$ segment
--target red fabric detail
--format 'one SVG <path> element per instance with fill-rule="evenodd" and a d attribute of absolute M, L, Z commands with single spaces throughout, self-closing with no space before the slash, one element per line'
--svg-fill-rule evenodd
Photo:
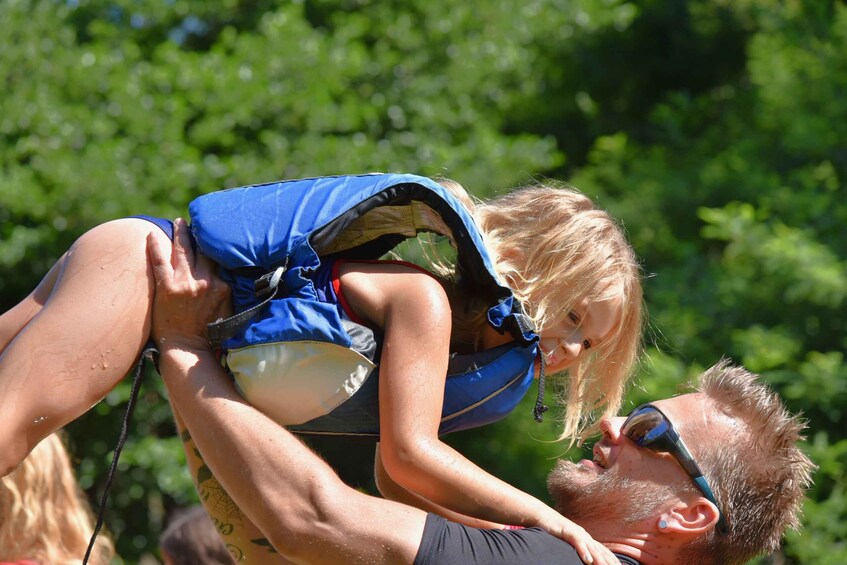
<path fill-rule="evenodd" d="M 346 299 L 341 289 L 341 285 L 339 276 L 340 266 L 343 260 L 338 260 L 333 264 L 331 282 L 335 293 L 341 307 L 351 320 L 361 325 L 365 325 L 365 323 L 353 310 Z"/>

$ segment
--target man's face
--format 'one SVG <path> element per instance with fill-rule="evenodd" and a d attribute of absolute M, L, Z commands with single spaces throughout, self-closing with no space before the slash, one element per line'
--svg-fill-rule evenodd
<path fill-rule="evenodd" d="M 638 523 L 647 528 L 669 504 L 697 492 L 692 480 L 671 454 L 659 453 L 640 447 L 621 434 L 621 427 L 626 418 L 620 417 L 601 421 L 602 438 L 593 447 L 593 461 L 583 460 L 577 463 L 560 460 L 548 476 L 548 488 L 557 510 L 586 529 L 594 537 L 600 541 L 620 535 L 643 533 Z M 702 394 L 690 394 L 652 403 L 666 414 L 690 449 L 695 458 L 704 451 L 704 441 L 714 441 L 691 433 L 693 422 L 710 420 L 710 404 Z"/>

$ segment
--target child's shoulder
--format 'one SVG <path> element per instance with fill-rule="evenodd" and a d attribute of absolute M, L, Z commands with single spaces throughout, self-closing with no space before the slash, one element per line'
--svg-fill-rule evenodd
<path fill-rule="evenodd" d="M 429 275 L 434 278 L 434 274 L 423 267 L 411 262 L 402 260 L 382 259 L 369 260 L 363 259 L 352 259 L 338 258 L 333 261 L 333 272 L 338 273 L 343 266 L 355 269 L 357 265 L 382 266 L 382 265 L 402 268 L 406 270 L 414 271 Z"/>

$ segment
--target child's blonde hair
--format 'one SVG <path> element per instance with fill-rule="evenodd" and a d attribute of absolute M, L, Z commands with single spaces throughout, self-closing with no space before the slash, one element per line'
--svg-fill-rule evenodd
<path fill-rule="evenodd" d="M 564 321 L 574 307 L 583 300 L 596 301 L 618 300 L 620 304 L 620 320 L 612 332 L 579 363 L 568 370 L 570 377 L 560 399 L 565 407 L 563 439 L 574 439 L 584 433 L 595 411 L 602 409 L 602 415 L 612 416 L 618 413 L 628 378 L 639 355 L 642 329 L 642 291 L 640 269 L 636 256 L 622 230 L 610 215 L 596 207 L 588 197 L 569 187 L 537 184 L 524 187 L 494 199 L 477 204 L 474 214 L 496 263 L 495 267 L 523 305 L 526 314 L 534 320 L 539 333 Z"/>
<path fill-rule="evenodd" d="M 14 471 L 0 480 L 0 561 L 29 560 L 47 564 L 79 564 L 85 555 L 94 526 L 90 508 L 76 480 L 64 445 L 58 434 L 54 433 L 41 441 Z M 101 534 L 97 539 L 90 563 L 108 564 L 114 553 L 111 541 Z"/>

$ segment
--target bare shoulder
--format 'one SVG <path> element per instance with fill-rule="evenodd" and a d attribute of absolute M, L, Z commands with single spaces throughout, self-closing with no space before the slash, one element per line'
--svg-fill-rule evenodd
<path fill-rule="evenodd" d="M 355 262 L 349 261 L 342 264 L 339 270 L 339 279 L 345 292 L 366 293 L 370 291 L 378 293 L 394 293 L 399 292 L 403 294 L 409 292 L 417 294 L 424 293 L 432 293 L 446 298 L 446 294 L 440 283 L 433 275 L 421 268 L 410 264 L 395 262 Z"/>
<path fill-rule="evenodd" d="M 441 319 L 445 312 L 447 321 L 450 316 L 450 307 L 447 295 L 439 281 L 426 271 L 413 265 L 389 262 L 366 263 L 344 262 L 339 269 L 339 279 L 344 297 L 356 313 L 382 327 L 385 325 L 385 317 L 391 309 L 400 309 L 406 314 L 434 321 Z"/>

